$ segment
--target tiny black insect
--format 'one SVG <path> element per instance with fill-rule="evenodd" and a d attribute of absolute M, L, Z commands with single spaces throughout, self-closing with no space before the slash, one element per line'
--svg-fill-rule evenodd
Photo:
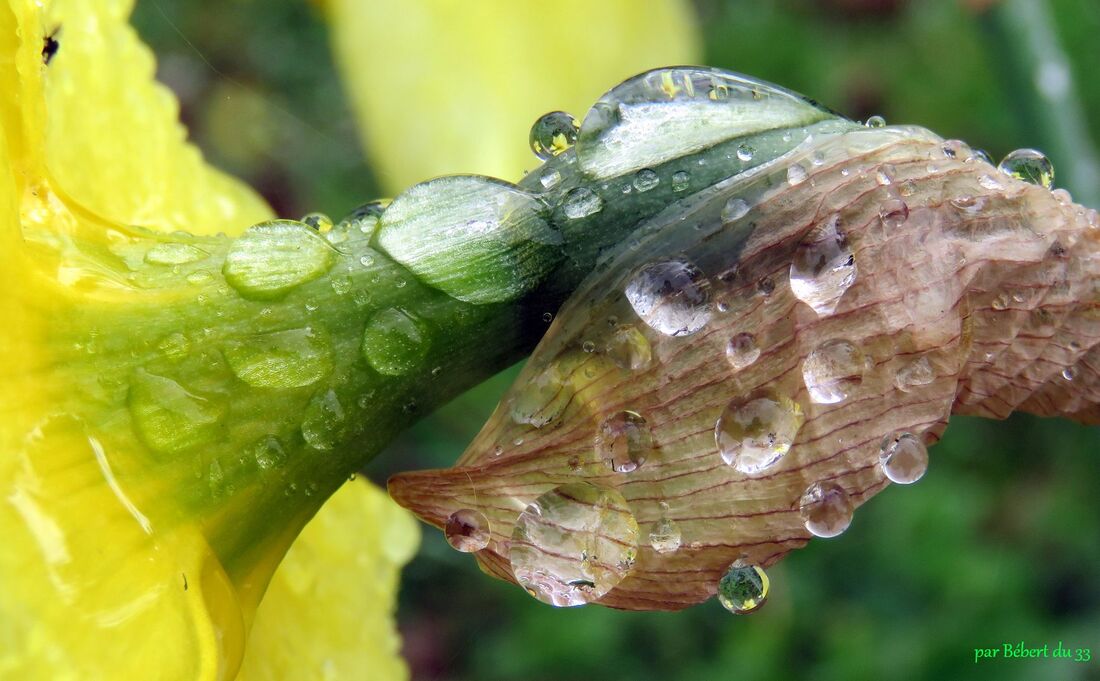
<path fill-rule="evenodd" d="M 56 37 L 60 30 L 60 26 L 45 37 L 42 52 L 43 64 L 48 65 L 60 48 L 60 43 Z"/>

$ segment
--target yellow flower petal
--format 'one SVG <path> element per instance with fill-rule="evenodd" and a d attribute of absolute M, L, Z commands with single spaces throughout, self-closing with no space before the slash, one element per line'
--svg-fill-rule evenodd
<path fill-rule="evenodd" d="M 588 107 L 612 84 L 653 67 L 697 61 L 700 50 L 688 1 L 664 0 L 642 3 L 631 0 L 534 2 L 438 0 L 328 0 L 335 51 L 359 119 L 367 151 L 384 185 L 394 192 L 433 176 L 461 171 L 514 179 L 538 162 L 527 146 L 531 124 L 544 113 L 563 109 L 582 119 Z"/>
<path fill-rule="evenodd" d="M 155 62 L 152 54 L 126 22 L 134 0 L 55 0 L 25 26 L 31 30 L 20 56 L 21 87 L 30 97 L 23 108 L 28 143 L 45 147 L 45 171 L 68 198 L 110 222 L 209 233 L 243 228 L 270 216 L 270 209 L 251 189 L 206 164 L 197 148 L 186 142 L 187 132 L 178 119 L 178 104 L 169 90 L 154 80 Z M 46 69 L 42 65 L 39 31 L 56 32 L 57 50 Z"/>
<path fill-rule="evenodd" d="M 134 434 L 140 410 L 127 410 L 125 379 L 149 349 L 137 341 L 168 293 L 144 288 L 125 278 L 134 269 L 120 245 L 156 239 L 128 225 L 213 232 L 238 230 L 271 214 L 254 192 L 207 165 L 185 138 L 171 94 L 152 80 L 153 58 L 126 24 L 130 0 L 11 0 L 0 4 L 0 309 L 6 324 L 0 328 L 0 537 L 0 679 L 232 679 L 239 667 L 256 604 L 289 541 L 325 491 L 318 487 L 312 501 L 287 501 L 285 517 L 258 519 L 272 527 L 232 578 L 211 546 L 219 533 L 244 521 L 263 526 L 248 514 L 248 499 L 206 515 L 205 498 L 188 497 L 203 456 L 159 456 Z M 353 527 L 378 522 L 369 539 L 349 554 L 378 567 L 380 578 L 358 612 L 366 631 L 377 638 L 392 606 L 395 572 L 415 537 L 408 519 L 376 491 L 347 494 L 315 524 L 304 552 L 335 562 L 338 544 L 348 542 L 347 528 L 331 516 L 352 512 Z M 319 647 L 322 640 L 342 646 L 352 631 L 341 618 L 319 612 L 327 587 L 315 590 L 312 655 L 344 660 L 347 650 Z M 136 375 L 186 410 L 201 406 L 177 383 L 137 371 Z M 393 633 L 372 663 L 390 677 L 404 676 L 393 649 Z M 253 644 L 270 651 L 265 638 L 281 628 L 278 613 L 251 636 Z M 307 557 L 296 554 L 289 575 L 276 578 L 276 595 L 305 568 Z M 43 57 L 44 37 L 54 32 L 59 48 L 47 64 Z M 175 412 L 160 409 L 158 426 L 171 431 Z M 96 329 L 105 319 L 112 334 L 102 339 Z M 291 588 L 289 594 L 303 600 L 305 592 Z M 196 429 L 194 437 L 222 432 Z"/>
<path fill-rule="evenodd" d="M 256 616 L 239 681 L 298 679 L 407 679 L 408 671 L 399 656 L 399 642 L 392 619 L 399 569 L 414 554 L 419 534 L 414 520 L 392 502 L 384 492 L 371 485 L 351 481 L 335 493 L 300 534 L 274 576 Z"/>

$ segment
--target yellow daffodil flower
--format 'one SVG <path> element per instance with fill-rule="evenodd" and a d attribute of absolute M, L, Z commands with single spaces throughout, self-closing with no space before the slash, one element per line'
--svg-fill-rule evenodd
<path fill-rule="evenodd" d="M 398 570 L 416 548 L 417 529 L 409 516 L 371 485 L 341 483 L 404 422 L 388 423 L 369 444 L 351 424 L 374 405 L 364 394 L 356 412 L 339 400 L 354 371 L 340 360 L 340 330 L 329 340 L 316 327 L 291 328 L 309 313 L 309 296 L 288 288 L 328 285 L 323 269 L 277 273 L 281 281 L 258 280 L 227 237 L 273 216 L 262 200 L 242 184 L 210 167 L 186 140 L 173 96 L 153 80 L 154 60 L 127 23 L 133 0 L 7 0 L 0 10 L 0 333 L 0 679 L 405 678 L 392 619 Z M 513 129 L 544 109 L 576 107 L 618 78 L 660 61 L 687 61 L 694 56 L 687 10 L 678 2 L 660 3 L 641 20 L 627 1 L 608 4 L 599 21 L 577 22 L 576 52 L 539 58 L 518 35 L 520 25 L 554 25 L 563 9 L 487 2 L 467 17 L 468 2 L 384 4 L 330 2 L 339 55 L 364 122 L 369 148 L 393 187 L 443 170 L 516 173 L 524 140 Z M 265 241 L 299 248 L 324 240 L 272 222 Z M 437 31 L 447 39 L 420 52 L 386 53 L 416 30 Z M 633 52 L 659 31 L 670 36 L 660 54 Z M 454 62 L 447 49 L 461 42 L 478 47 L 471 62 Z M 399 31 L 376 30 L 362 46 L 350 36 L 380 20 Z M 524 82 L 541 99 L 509 89 L 509 82 Z M 324 249 L 311 252 L 329 268 L 337 257 Z"/>

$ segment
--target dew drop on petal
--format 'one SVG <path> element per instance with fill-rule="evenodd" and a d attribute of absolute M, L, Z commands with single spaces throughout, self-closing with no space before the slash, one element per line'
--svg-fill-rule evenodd
<path fill-rule="evenodd" d="M 808 176 L 806 169 L 800 165 L 795 164 L 788 167 L 786 175 L 787 181 L 789 185 L 794 186 L 800 184 L 806 180 Z"/>
<path fill-rule="evenodd" d="M 603 207 L 603 202 L 599 195 L 587 187 L 576 187 L 565 194 L 562 210 L 568 219 L 580 219 L 592 215 L 601 211 Z"/>
<path fill-rule="evenodd" d="M 886 126 L 886 122 L 883 116 L 877 115 L 873 115 L 866 120 L 865 125 L 868 128 L 881 128 Z"/>
<path fill-rule="evenodd" d="M 553 188 L 559 184 L 561 179 L 560 171 L 552 169 L 542 174 L 539 179 L 541 185 L 544 189 L 548 190 Z"/>
<path fill-rule="evenodd" d="M 343 436 L 346 417 L 344 408 L 334 390 L 328 389 L 320 389 L 311 399 L 305 410 L 301 426 L 301 431 L 303 438 L 308 445 L 319 450 L 332 450 Z"/>
<path fill-rule="evenodd" d="M 888 436 L 882 441 L 880 462 L 883 472 L 888 479 L 895 483 L 902 484 L 910 484 L 916 482 L 925 474 L 928 464 L 928 452 L 924 444 L 911 433 L 903 433 L 895 436 Z"/>
<path fill-rule="evenodd" d="M 327 215 L 320 212 L 312 212 L 303 216 L 299 221 L 309 226 L 320 233 L 328 233 L 333 227 L 333 220 Z"/>
<path fill-rule="evenodd" d="M 633 276 L 625 288 L 625 295 L 632 308 L 645 323 L 658 332 L 671 336 L 688 336 L 701 330 L 710 320 L 709 282 L 700 270 L 690 261 L 681 258 L 655 262 L 640 268 Z"/>
<path fill-rule="evenodd" d="M 672 179 L 671 186 L 673 191 L 676 192 L 684 191 L 689 186 L 690 176 L 687 171 L 677 171 L 672 176 L 671 181 Z"/>
<path fill-rule="evenodd" d="M 276 220 L 253 226 L 231 245 L 226 255 L 222 271 L 227 282 L 245 298 L 260 300 L 281 298 L 295 288 L 325 274 L 334 262 L 334 252 L 331 246 L 311 228 L 299 222 Z"/>
<path fill-rule="evenodd" d="M 727 201 L 721 212 L 721 218 L 724 224 L 735 221 L 739 219 L 748 213 L 750 209 L 749 204 L 744 199 L 735 197 Z"/>
<path fill-rule="evenodd" d="M 579 132 L 579 124 L 575 118 L 567 112 L 555 111 L 542 115 L 532 126 L 529 138 L 531 149 L 539 159 L 545 160 L 561 154 L 575 143 Z"/>
<path fill-rule="evenodd" d="M 646 168 L 638 171 L 632 181 L 632 185 L 639 193 L 643 193 L 652 189 L 658 185 L 660 181 L 656 172 L 651 169 Z"/>
<path fill-rule="evenodd" d="M 572 395 L 568 388 L 557 363 L 552 363 L 529 381 L 523 385 L 522 389 L 513 397 L 510 409 L 511 418 L 518 423 L 540 428 L 556 420 L 565 409 Z"/>
<path fill-rule="evenodd" d="M 650 545 L 658 553 L 664 554 L 674 552 L 679 549 L 682 543 L 682 533 L 678 524 L 673 520 L 663 516 L 653 523 L 649 536 Z"/>
<path fill-rule="evenodd" d="M 978 179 L 978 184 L 984 188 L 993 191 L 999 191 L 1004 189 L 1004 185 L 996 178 L 990 174 L 982 174 Z"/>
<path fill-rule="evenodd" d="M 1054 166 L 1043 153 L 1033 149 L 1019 149 L 1007 154 L 997 166 L 1000 171 L 1016 179 L 1041 186 L 1048 189 L 1053 185 L 1054 177 Z"/>
<path fill-rule="evenodd" d="M 761 567 L 739 560 L 732 564 L 719 582 L 717 590 L 718 599 L 722 606 L 731 612 L 737 614 L 744 614 L 757 610 L 765 603 L 769 590 L 770 583 L 767 575 Z"/>
<path fill-rule="evenodd" d="M 723 461 L 737 470 L 748 475 L 756 474 L 777 463 L 790 449 L 804 421 L 804 415 L 800 405 L 788 398 L 770 391 L 760 391 L 747 398 L 732 401 L 725 407 L 716 424 L 715 437 L 719 453 Z"/>
<path fill-rule="evenodd" d="M 879 214 L 880 219 L 885 227 L 891 229 L 896 229 L 906 222 L 909 216 L 909 208 L 904 200 L 892 198 L 883 201 L 880 205 Z"/>
<path fill-rule="evenodd" d="M 754 151 L 752 147 L 744 144 L 738 146 L 736 153 L 738 159 L 743 162 L 747 162 L 752 160 L 754 155 Z"/>
<path fill-rule="evenodd" d="M 598 456 L 609 464 L 612 470 L 622 473 L 630 473 L 640 468 L 653 453 L 653 439 L 645 418 L 635 412 L 624 410 L 608 417 L 602 421 L 597 432 L 595 447 Z"/>
<path fill-rule="evenodd" d="M 740 333 L 731 338 L 726 347 L 726 358 L 734 369 L 739 371 L 751 365 L 759 358 L 761 351 L 757 344 L 754 336 L 750 333 Z"/>
<path fill-rule="evenodd" d="M 839 216 L 835 215 L 810 230 L 797 248 L 790 269 L 790 285 L 793 294 L 812 308 L 820 315 L 833 314 L 843 295 L 856 279 L 857 271 L 855 260 L 846 238 L 839 228 Z"/>
<path fill-rule="evenodd" d="M 633 370 L 644 370 L 650 366 L 652 358 L 652 352 L 650 344 L 643 334 L 634 325 L 621 325 L 612 332 L 605 346 L 605 354 L 614 363 L 622 369 Z"/>
<path fill-rule="evenodd" d="M 509 558 L 516 581 L 538 600 L 557 606 L 575 606 L 597 601 L 630 574 L 636 560 L 639 528 L 627 502 L 618 491 L 583 482 L 562 485 L 540 496 L 519 515 L 510 541 Z"/>
<path fill-rule="evenodd" d="M 840 402 L 848 397 L 861 385 L 866 366 L 866 359 L 862 351 L 851 342 L 841 339 L 833 339 L 820 344 L 809 353 L 802 365 L 802 374 L 811 401 L 821 404 L 832 404 Z"/>
<path fill-rule="evenodd" d="M 894 380 L 895 386 L 903 392 L 908 392 L 917 387 L 930 384 L 935 378 L 935 371 L 927 357 L 921 357 L 907 364 L 898 370 Z"/>
<path fill-rule="evenodd" d="M 376 313 L 368 319 L 363 335 L 361 345 L 361 353 L 373 369 L 384 375 L 397 376 L 408 373 L 418 368 L 426 357 L 430 349 L 430 333 L 424 322 L 415 314 L 399 308 L 390 308 Z"/>
<path fill-rule="evenodd" d="M 803 494 L 799 503 L 800 514 L 807 530 L 816 536 L 825 538 L 834 537 L 844 532 L 850 524 L 853 513 L 853 506 L 848 494 L 842 487 L 830 481 L 811 484 Z"/>
<path fill-rule="evenodd" d="M 146 263 L 154 265 L 180 265 L 195 262 L 206 258 L 210 254 L 199 248 L 186 243 L 166 242 L 154 245 L 146 252 L 144 259 Z"/>
<path fill-rule="evenodd" d="M 470 553 L 480 551 L 488 545 L 490 537 L 490 532 L 488 520 L 480 511 L 473 509 L 461 509 L 451 514 L 446 521 L 444 532 L 447 542 L 455 549 L 461 552 Z"/>

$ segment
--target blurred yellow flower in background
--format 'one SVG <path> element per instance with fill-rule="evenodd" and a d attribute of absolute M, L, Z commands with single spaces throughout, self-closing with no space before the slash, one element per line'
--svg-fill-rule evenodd
<path fill-rule="evenodd" d="M 251 189 L 206 164 L 178 121 L 178 106 L 172 94 L 154 81 L 154 59 L 127 23 L 133 0 L 9 0 L 0 6 L 0 310 L 0 499 L 0 678 L 39 679 L 193 678 L 303 679 L 318 678 L 406 678 L 393 621 L 398 572 L 415 550 L 418 533 L 412 518 L 375 487 L 361 482 L 345 484 L 319 511 L 283 558 L 287 537 L 254 547 L 260 568 L 244 577 L 230 577 L 210 540 L 221 526 L 242 522 L 248 505 L 210 519 L 174 495 L 168 469 L 147 453 L 129 420 L 119 416 L 117 388 L 96 370 L 94 333 L 85 338 L 74 320 L 105 309 L 140 326 L 142 309 L 159 304 L 155 295 L 112 278 L 96 259 L 133 227 L 230 235 L 270 216 L 271 210 Z M 513 177 L 535 162 L 525 144 L 527 128 L 537 115 L 557 107 L 579 113 L 611 84 L 653 65 L 695 60 L 697 50 L 687 2 L 653 2 L 642 12 L 625 0 L 595 4 L 432 1 L 362 3 L 334 0 L 327 5 L 336 53 L 361 121 L 369 153 L 392 191 L 441 172 L 478 172 Z M 531 48 L 544 33 L 555 33 L 554 50 Z"/>

